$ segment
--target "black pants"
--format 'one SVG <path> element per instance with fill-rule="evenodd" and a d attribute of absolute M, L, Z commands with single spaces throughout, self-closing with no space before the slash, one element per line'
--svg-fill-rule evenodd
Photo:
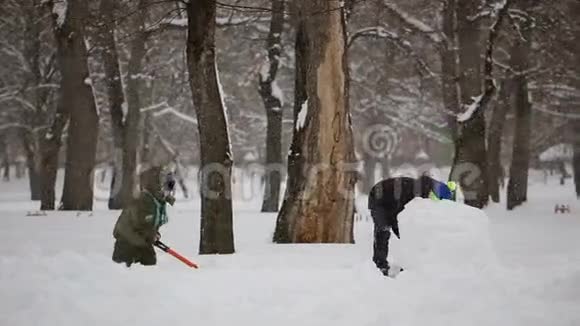
<path fill-rule="evenodd" d="M 156 264 L 156 254 L 153 246 L 140 247 L 136 247 L 122 240 L 116 240 L 114 247 L 114 251 L 112 256 L 112 260 L 117 263 L 125 263 L 128 267 L 134 263 L 140 263 L 147 266 L 154 265 Z"/>
<path fill-rule="evenodd" d="M 387 259 L 389 248 L 389 242 L 391 234 L 391 227 L 393 227 L 393 223 L 396 223 L 397 213 L 395 212 L 391 212 L 380 208 L 371 210 L 371 214 L 374 224 L 374 234 L 373 257 L 373 261 L 378 268 L 388 270 L 389 266 Z"/>

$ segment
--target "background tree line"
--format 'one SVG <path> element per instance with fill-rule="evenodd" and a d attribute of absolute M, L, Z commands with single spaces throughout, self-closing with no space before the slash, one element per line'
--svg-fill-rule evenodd
<path fill-rule="evenodd" d="M 373 183 L 377 166 L 388 176 L 393 166 L 424 161 L 452 166 L 450 178 L 460 182 L 468 205 L 484 207 L 490 199 L 500 201 L 500 188 L 507 175 L 507 209 L 512 209 L 527 200 L 528 168 L 540 165 L 539 154 L 561 142 L 573 147 L 573 164 L 576 192 L 580 195 L 580 127 L 578 67 L 579 6 L 577 1 L 469 0 L 413 1 L 361 0 L 339 1 L 319 0 L 225 1 L 83 0 L 3 0 L 0 21 L 0 143 L 6 167 L 24 157 L 28 171 L 32 200 L 41 200 L 41 209 L 61 208 L 67 210 L 92 210 L 94 168 L 106 165 L 112 172 L 109 208 L 118 209 L 131 199 L 137 186 L 136 175 L 140 168 L 149 164 L 173 162 L 178 166 L 197 165 L 212 196 L 202 193 L 201 253 L 233 253 L 231 167 L 254 161 L 265 163 L 263 212 L 279 212 L 275 242 L 352 242 L 355 183 L 364 194 Z M 54 193 L 59 167 L 65 167 L 62 197 Z M 344 167 L 361 163 L 356 171 Z"/>

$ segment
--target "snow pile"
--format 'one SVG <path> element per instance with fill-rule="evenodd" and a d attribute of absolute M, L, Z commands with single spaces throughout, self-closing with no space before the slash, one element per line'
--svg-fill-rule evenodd
<path fill-rule="evenodd" d="M 497 265 L 497 259 L 492 248 L 489 231 L 488 219 L 484 212 L 463 204 L 445 200 L 439 201 L 417 198 L 406 205 L 405 209 L 399 216 L 399 223 L 401 238 L 398 242 L 394 237 L 392 251 L 395 261 L 408 269 L 419 269 L 440 270 L 448 268 L 454 270 L 477 270 Z"/>

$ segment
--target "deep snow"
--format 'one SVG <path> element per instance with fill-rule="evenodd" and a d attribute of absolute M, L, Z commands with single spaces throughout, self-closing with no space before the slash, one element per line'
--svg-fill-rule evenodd
<path fill-rule="evenodd" d="M 370 260 L 372 243 L 372 225 L 364 209 L 364 198 L 358 198 L 359 211 L 364 215 L 355 225 L 356 245 L 275 245 L 270 243 L 276 215 L 259 213 L 260 199 L 257 195 L 235 201 L 235 222 L 236 254 L 221 256 L 197 256 L 199 200 L 183 201 L 170 210 L 170 224 L 163 229 L 163 240 L 201 265 L 200 270 L 192 270 L 163 253 L 158 254 L 159 264 L 151 269 L 139 266 L 129 269 L 111 262 L 112 241 L 111 230 L 118 212 L 105 211 L 103 199 L 98 201 L 96 213 L 49 212 L 47 216 L 28 216 L 38 205 L 27 201 L 26 180 L 0 184 L 0 325 L 12 326 L 25 325 L 173 325 L 396 325 L 580 325 L 580 207 L 570 185 L 560 187 L 555 179 L 546 185 L 537 177 L 530 187 L 529 203 L 509 214 L 502 206 L 494 205 L 484 212 L 455 203 L 417 199 L 410 203 L 400 218 L 402 240 L 392 239 L 391 260 L 407 269 L 395 279 L 384 278 L 374 267 Z M 553 214 L 555 203 L 571 204 L 572 214 Z"/>

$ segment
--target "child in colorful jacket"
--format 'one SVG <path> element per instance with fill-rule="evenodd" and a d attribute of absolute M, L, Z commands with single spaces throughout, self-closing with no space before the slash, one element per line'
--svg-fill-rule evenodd
<path fill-rule="evenodd" d="M 446 199 L 447 200 L 454 200 L 456 187 L 455 182 L 449 182 L 445 184 L 427 176 L 423 176 L 417 179 L 406 177 L 389 178 L 381 181 L 372 188 L 369 194 L 368 201 L 368 205 L 374 224 L 374 234 L 373 261 L 385 276 L 393 276 L 402 270 L 402 267 L 395 271 L 391 269 L 387 260 L 389 248 L 390 230 L 400 239 L 400 234 L 398 224 L 398 214 L 403 210 L 405 205 L 416 197 L 429 198 L 436 200 Z"/>
<path fill-rule="evenodd" d="M 168 222 L 166 204 L 174 205 L 175 200 L 173 196 L 175 185 L 173 173 L 161 167 L 153 167 L 140 174 L 141 191 L 139 197 L 133 200 L 124 208 L 114 227 L 113 235 L 116 240 L 112 257 L 113 261 L 117 263 L 124 263 L 129 267 L 134 263 L 140 263 L 144 265 L 156 265 L 156 255 L 153 244 L 160 239 L 159 228 Z"/>

